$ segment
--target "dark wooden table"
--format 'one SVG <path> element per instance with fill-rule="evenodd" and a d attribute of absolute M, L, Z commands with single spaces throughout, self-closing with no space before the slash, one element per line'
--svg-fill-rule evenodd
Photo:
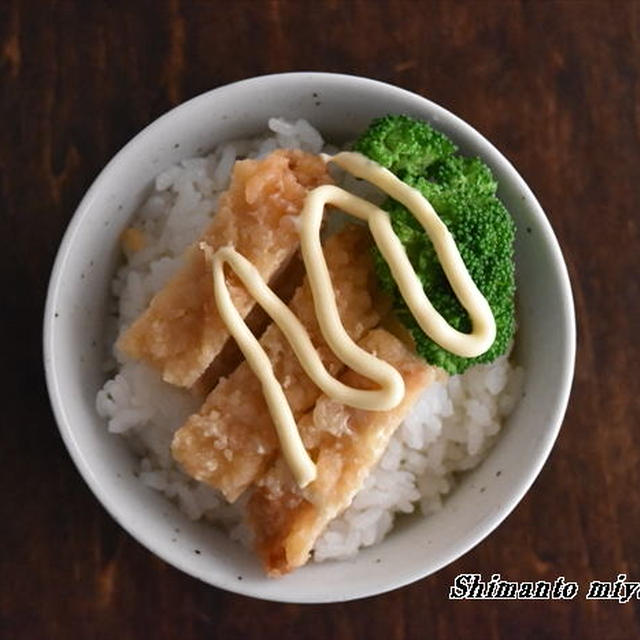
<path fill-rule="evenodd" d="M 124 2 L 4 0 L 0 5 L 0 66 L 2 77 L 0 156 L 3 356 L 1 374 L 3 392 L 1 456 L 0 637 L 10 639 L 109 638 L 477 638 L 631 638 L 640 636 L 640 599 L 626 604 L 585 600 L 584 592 L 591 579 L 612 580 L 620 572 L 640 581 L 640 393 L 638 331 L 640 327 L 640 3 L 618 0 L 596 2 L 556 1 L 459 2 L 299 0 L 193 2 L 174 0 Z M 272 604 L 233 595 L 197 582 L 157 559 L 120 529 L 85 486 L 61 443 L 48 403 L 42 371 L 40 337 L 45 289 L 59 240 L 81 196 L 107 160 L 138 130 L 178 103 L 201 92 L 244 77 L 286 70 L 338 71 L 373 77 L 416 91 L 453 110 L 492 140 L 515 164 L 537 194 L 556 231 L 570 267 L 578 315 L 579 349 L 572 399 L 555 451 L 528 496 L 494 534 L 462 559 L 428 579 L 383 596 L 345 604 L 310 606 Z M 511 580 L 554 579 L 560 575 L 580 583 L 581 593 L 573 602 L 449 602 L 448 587 L 460 572 L 498 573 Z"/>

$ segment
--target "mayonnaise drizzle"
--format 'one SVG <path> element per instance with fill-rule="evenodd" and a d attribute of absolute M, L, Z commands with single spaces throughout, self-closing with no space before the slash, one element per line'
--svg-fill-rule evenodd
<path fill-rule="evenodd" d="M 426 296 L 422 286 L 412 267 L 400 240 L 393 231 L 388 214 L 374 205 L 335 186 L 327 185 L 319 187 L 310 193 L 305 204 L 305 209 L 310 206 L 308 200 L 317 198 L 367 222 L 377 245 L 388 264 L 404 299 L 419 325 L 428 336 L 446 350 L 463 357 L 476 357 L 487 351 L 495 341 L 496 329 L 495 320 L 488 303 L 473 281 L 462 259 L 452 236 L 427 199 L 418 191 L 397 178 L 393 173 L 359 153 L 343 152 L 332 157 L 324 156 L 326 161 L 332 161 L 353 175 L 367 180 L 408 208 L 420 223 L 432 242 L 440 263 L 457 298 L 470 316 L 472 327 L 471 333 L 467 334 L 458 331 L 449 325 L 433 306 Z M 303 229 L 302 238 L 306 237 Z M 303 209 L 303 226 L 305 221 Z"/>
<path fill-rule="evenodd" d="M 325 204 L 331 204 L 352 215 L 367 222 L 375 241 L 386 260 L 407 304 L 423 331 L 444 348 L 459 356 L 472 357 L 485 353 L 495 339 L 495 322 L 489 305 L 469 275 L 451 235 L 430 204 L 419 192 L 400 180 L 392 173 L 357 152 L 342 152 L 333 157 L 323 156 L 326 162 L 333 162 L 357 177 L 366 179 L 406 206 L 420 222 L 431 240 L 452 289 L 471 318 L 472 330 L 470 334 L 461 333 L 450 326 L 428 300 L 399 239 L 393 231 L 388 214 L 373 204 L 334 185 L 322 185 L 308 194 L 300 215 L 301 250 L 321 332 L 328 345 L 346 366 L 378 384 L 380 388 L 371 390 L 356 389 L 345 385 L 327 372 L 304 327 L 293 313 L 266 284 L 253 264 L 228 245 L 214 252 L 206 243 L 200 244 L 212 266 L 215 300 L 220 316 L 261 383 L 265 398 L 280 441 L 283 455 L 300 487 L 304 487 L 316 478 L 316 468 L 304 446 L 282 387 L 275 376 L 269 358 L 234 306 L 225 281 L 224 265 L 228 264 L 255 299 L 282 331 L 307 375 L 326 395 L 343 404 L 362 409 L 383 411 L 395 408 L 404 396 L 404 382 L 398 371 L 389 364 L 358 347 L 349 336 L 341 322 L 329 273 L 320 242 L 320 230 Z"/>

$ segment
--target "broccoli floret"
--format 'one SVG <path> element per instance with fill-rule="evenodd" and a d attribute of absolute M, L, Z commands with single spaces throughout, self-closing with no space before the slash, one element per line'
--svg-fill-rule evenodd
<path fill-rule="evenodd" d="M 380 118 L 373 121 L 365 133 L 357 140 L 354 149 L 400 176 L 404 174 L 413 175 L 420 175 L 433 163 L 453 154 L 458 148 L 446 137 L 432 128 L 427 123 L 405 116 L 394 115 Z"/>
<path fill-rule="evenodd" d="M 420 191 L 430 202 L 453 236 L 470 275 L 489 303 L 496 322 L 497 333 L 495 341 L 489 350 L 476 358 L 465 358 L 452 354 L 426 336 L 415 320 L 403 299 L 384 259 L 376 248 L 374 252 L 375 266 L 382 288 L 390 294 L 397 317 L 407 328 L 413 337 L 418 354 L 430 363 L 454 374 L 461 373 L 473 364 L 491 362 L 506 351 L 515 331 L 513 240 L 516 231 L 513 220 L 501 202 L 495 195 L 496 183 L 488 167 L 479 159 L 450 156 L 440 160 L 420 173 L 404 172 L 398 175 L 406 182 Z M 390 198 L 382 206 L 389 212 L 394 230 L 403 243 L 408 256 L 431 302 L 451 326 L 462 332 L 470 332 L 471 326 L 468 315 L 457 299 L 449 284 L 430 240 L 420 224 L 406 208 Z M 372 146 L 371 131 L 364 135 Z"/>
<path fill-rule="evenodd" d="M 454 190 L 460 189 L 470 194 L 474 194 L 480 197 L 496 195 L 497 183 L 488 166 L 478 158 L 470 158 L 458 155 L 452 155 L 431 165 L 426 172 L 426 178 L 444 187 Z"/>

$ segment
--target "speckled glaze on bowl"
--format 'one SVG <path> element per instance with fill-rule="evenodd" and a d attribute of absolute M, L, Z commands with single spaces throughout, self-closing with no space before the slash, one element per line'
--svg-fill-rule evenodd
<path fill-rule="evenodd" d="M 148 126 L 116 155 L 97 178 L 81 202 L 64 237 L 51 276 L 44 320 L 44 355 L 49 394 L 62 437 L 82 476 L 105 508 L 138 541 L 173 566 L 212 585 L 235 592 L 270 600 L 294 602 L 342 601 L 382 593 L 430 575 L 468 551 L 498 526 L 525 494 L 542 467 L 557 436 L 567 404 L 573 373 L 575 350 L 575 322 L 571 288 L 562 255 L 548 221 L 530 189 L 508 161 L 472 127 L 433 102 L 399 88 L 368 79 L 325 73 L 293 73 L 252 78 L 211 91 L 180 105 Z M 103 361 L 104 323 L 110 284 L 119 257 L 118 237 L 147 193 L 155 175 L 180 159 L 201 154 L 226 139 L 256 135 L 265 129 L 268 117 L 307 118 L 329 141 L 339 144 L 355 137 L 373 118 L 388 113 L 404 113 L 425 119 L 456 141 L 464 153 L 479 155 L 492 167 L 499 182 L 499 194 L 518 225 L 516 248 L 519 326 L 515 359 L 525 368 L 524 394 L 497 443 L 484 462 L 465 477 L 440 512 L 426 519 L 418 515 L 404 519 L 380 545 L 363 550 L 352 560 L 309 565 L 281 579 L 266 579 L 254 557 L 212 526 L 189 521 L 170 501 L 142 485 L 133 474 L 134 460 L 123 439 L 109 434 L 95 410 L 95 397 L 104 380 Z"/>

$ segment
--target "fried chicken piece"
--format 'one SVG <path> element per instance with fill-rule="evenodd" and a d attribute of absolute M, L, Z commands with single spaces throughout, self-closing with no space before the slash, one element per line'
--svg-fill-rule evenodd
<path fill-rule="evenodd" d="M 279 457 L 268 471 L 258 482 L 248 504 L 248 519 L 255 536 L 255 547 L 269 576 L 279 576 L 305 564 L 316 541 L 329 522 L 347 508 L 386 449 L 393 434 L 420 395 L 435 380 L 436 370 L 418 357 L 403 343 L 383 329 L 374 329 L 360 342 L 361 346 L 397 368 L 405 382 L 405 396 L 399 406 L 389 411 L 367 411 L 345 406 L 323 395 L 317 400 L 314 410 L 304 415 L 297 423 L 305 445 L 317 465 L 317 479 L 303 490 L 298 487 L 283 458 Z M 372 383 L 349 369 L 341 378 L 348 385 L 359 388 L 372 388 Z"/>
<path fill-rule="evenodd" d="M 332 182 L 320 157 L 293 150 L 279 150 L 260 160 L 242 160 L 235 163 L 229 189 L 221 196 L 219 209 L 198 242 L 187 249 L 183 267 L 152 300 L 148 308 L 119 338 L 117 346 L 131 358 L 143 360 L 158 370 L 166 382 L 183 387 L 192 387 L 227 343 L 229 334 L 217 311 L 214 299 L 211 274 L 198 243 L 202 240 L 215 249 L 231 244 L 256 267 L 266 282 L 285 267 L 299 246 L 298 234 L 291 217 L 299 214 L 308 192 L 319 185 Z M 254 302 L 236 277 L 232 274 L 226 279 L 234 304 L 244 318 L 254 306 Z"/>
<path fill-rule="evenodd" d="M 171 453 L 189 475 L 220 490 L 231 503 L 267 469 L 277 452 L 279 443 L 258 379 L 244 361 L 228 378 L 223 378 L 208 396 L 199 412 L 191 416 L 175 434 Z M 326 240 L 324 251 L 342 321 L 348 333 L 356 342 L 368 330 L 379 323 L 380 315 L 374 295 L 375 284 L 370 251 L 371 240 L 365 227 L 350 226 Z M 286 339 L 276 325 L 272 323 L 261 337 L 260 343 L 270 359 L 276 376 L 283 386 L 287 400 L 296 419 L 313 407 L 321 392 L 306 375 Z M 345 367 L 327 346 L 318 326 L 309 284 L 306 279 L 294 295 L 289 306 L 307 330 L 323 362 L 333 376 Z"/>

